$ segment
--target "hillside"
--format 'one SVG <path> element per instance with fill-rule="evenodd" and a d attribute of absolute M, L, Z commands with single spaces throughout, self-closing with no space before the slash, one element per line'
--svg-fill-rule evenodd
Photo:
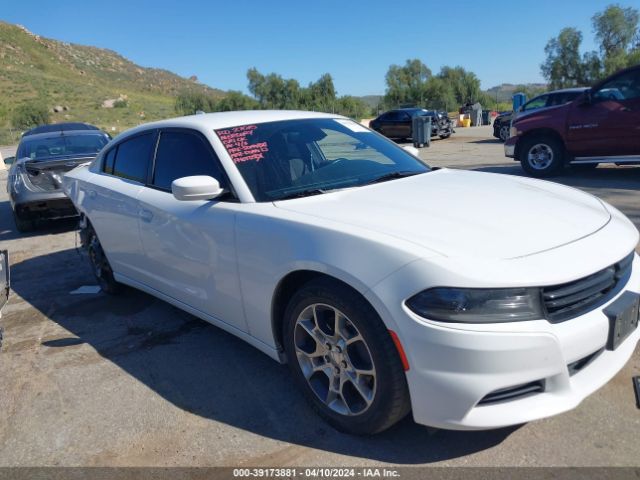
<path fill-rule="evenodd" d="M 217 97 L 224 96 L 224 92 L 200 84 L 194 79 L 187 79 L 165 70 L 141 67 L 113 51 L 67 43 L 44 38 L 30 32 L 23 27 L 0 21 L 0 145 L 16 139 L 16 132 L 9 132 L 9 116 L 13 108 L 27 100 L 37 100 L 52 110 L 52 121 L 86 121 L 97 125 L 111 132 L 117 132 L 139 123 L 167 117 L 174 114 L 174 96 L 181 91 L 202 91 Z"/>
<path fill-rule="evenodd" d="M 511 102 L 513 94 L 517 91 L 522 91 L 527 94 L 529 98 L 545 91 L 548 89 L 546 84 L 540 83 L 531 83 L 523 85 L 522 84 L 518 85 L 506 83 L 490 88 L 485 92 L 494 99 L 497 97 L 497 102 Z"/>

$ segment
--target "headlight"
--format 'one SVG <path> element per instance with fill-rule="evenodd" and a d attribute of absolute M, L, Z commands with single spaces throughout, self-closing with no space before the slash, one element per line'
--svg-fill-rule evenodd
<path fill-rule="evenodd" d="M 514 137 L 518 135 L 519 134 L 517 128 L 513 126 L 511 126 L 510 129 L 510 137 Z"/>
<path fill-rule="evenodd" d="M 543 319 L 544 315 L 540 290 L 535 288 L 489 289 L 464 289 L 439 287 L 423 291 L 415 295 L 406 301 L 406 305 L 415 313 L 424 318 L 447 322 L 474 323 L 491 323 L 521 321 Z"/>

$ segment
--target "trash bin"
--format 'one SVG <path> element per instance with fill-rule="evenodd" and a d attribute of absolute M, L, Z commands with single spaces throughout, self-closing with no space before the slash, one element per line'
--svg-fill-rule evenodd
<path fill-rule="evenodd" d="M 429 147 L 430 145 L 432 125 L 430 116 L 424 116 L 416 115 L 412 120 L 412 132 L 413 146 L 417 148 L 425 146 Z"/>
<path fill-rule="evenodd" d="M 483 110 L 482 113 L 482 125 L 489 125 L 491 124 L 490 117 L 490 110 Z"/>

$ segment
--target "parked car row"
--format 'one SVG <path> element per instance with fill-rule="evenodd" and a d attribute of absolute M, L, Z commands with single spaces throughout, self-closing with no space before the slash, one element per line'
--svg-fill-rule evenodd
<path fill-rule="evenodd" d="M 197 115 L 140 125 L 111 140 L 94 127 L 49 127 L 24 134 L 9 173 L 8 188 L 19 229 L 31 218 L 79 215 L 80 237 L 101 290 L 116 295 L 124 285 L 142 290 L 238 336 L 277 361 L 288 364 L 294 381 L 317 413 L 338 430 L 369 435 L 387 429 L 411 412 L 417 423 L 447 429 L 488 429 L 523 423 L 568 411 L 610 380 L 627 363 L 640 339 L 640 259 L 634 250 L 640 237 L 632 222 L 613 207 L 591 195 L 553 183 L 483 172 L 429 168 L 411 147 L 401 147 L 385 137 L 408 138 L 407 117 L 433 114 L 435 134 L 446 137 L 453 131 L 435 111 L 401 109 L 396 123 L 373 120 L 372 130 L 340 115 L 294 111 L 247 111 Z M 632 69 L 582 94 L 574 102 L 533 111 L 513 121 L 516 132 L 504 145 L 540 167 L 548 145 L 552 164 L 558 157 L 548 129 L 529 136 L 525 128 L 564 112 L 574 135 L 591 129 L 594 120 L 579 120 L 597 108 L 600 115 L 636 115 L 637 71 Z"/>
<path fill-rule="evenodd" d="M 511 123 L 510 136 L 504 145 L 505 155 L 519 161 L 526 172 L 534 177 L 546 177 L 560 173 L 566 167 L 589 169 L 595 168 L 601 163 L 610 163 L 618 165 L 640 165 L 640 65 L 616 73 L 591 88 L 579 92 L 572 101 L 517 114 Z"/>

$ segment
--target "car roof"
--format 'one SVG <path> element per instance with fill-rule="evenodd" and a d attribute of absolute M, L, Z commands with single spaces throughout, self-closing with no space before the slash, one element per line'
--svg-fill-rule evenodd
<path fill-rule="evenodd" d="M 290 110 L 247 110 L 245 111 L 237 111 L 210 113 L 191 115 L 147 123 L 126 131 L 127 136 L 134 133 L 154 128 L 194 128 L 199 129 L 203 128 L 213 130 L 227 128 L 244 125 L 257 124 L 278 121 L 320 118 L 333 118 L 348 119 L 341 115 L 317 112 Z"/>
<path fill-rule="evenodd" d="M 99 130 L 99 128 L 93 125 L 81 122 L 67 122 L 63 123 L 51 124 L 40 125 L 29 130 L 23 133 L 22 137 L 43 133 L 59 132 L 66 131 L 94 130 Z"/>
<path fill-rule="evenodd" d="M 562 93 L 573 92 L 580 93 L 585 91 L 588 90 L 588 87 L 574 87 L 573 88 L 569 88 L 554 90 L 546 93 L 552 94 L 555 93 Z"/>
<path fill-rule="evenodd" d="M 62 136 L 81 135 L 107 135 L 106 133 L 98 129 L 92 130 L 87 129 L 85 130 L 66 130 L 62 131 L 54 130 L 48 131 L 41 133 L 30 134 L 25 136 L 24 134 L 21 139 L 21 143 L 25 140 L 34 140 L 46 138 L 53 138 Z"/>

